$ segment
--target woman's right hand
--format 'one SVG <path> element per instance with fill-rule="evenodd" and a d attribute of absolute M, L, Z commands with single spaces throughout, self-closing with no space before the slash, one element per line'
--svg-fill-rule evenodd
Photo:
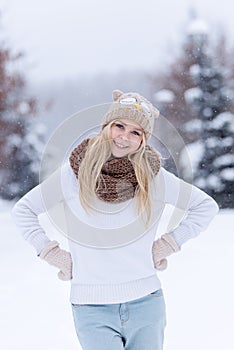
<path fill-rule="evenodd" d="M 59 248 L 59 243 L 56 241 L 50 241 L 43 249 L 39 255 L 41 259 L 45 260 L 47 263 L 60 269 L 59 273 L 58 271 L 58 276 L 61 280 L 66 281 L 70 280 L 72 277 L 72 261 L 71 254 L 68 252 L 64 250 Z"/>

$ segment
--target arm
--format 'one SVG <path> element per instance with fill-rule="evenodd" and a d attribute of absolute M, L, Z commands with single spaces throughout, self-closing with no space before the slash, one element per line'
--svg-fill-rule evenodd
<path fill-rule="evenodd" d="M 41 226 L 38 219 L 38 215 L 46 211 L 46 209 L 43 203 L 41 192 L 41 185 L 38 185 L 21 198 L 14 206 L 12 210 L 12 216 L 14 221 L 18 227 L 21 232 L 24 239 L 32 245 L 35 249 L 38 256 L 42 250 L 50 241 L 45 232 Z"/>
<path fill-rule="evenodd" d="M 58 168 L 57 170 L 39 185 L 34 188 L 21 198 L 14 206 L 12 210 L 12 216 L 16 224 L 19 228 L 22 234 L 24 239 L 34 246 L 38 255 L 40 254 L 42 250 L 50 241 L 40 224 L 38 218 L 40 214 L 45 212 L 52 208 L 60 202 L 63 201 L 63 195 L 61 187 L 61 168 Z"/>
<path fill-rule="evenodd" d="M 173 206 L 180 211 L 175 210 L 169 223 L 170 229 L 168 229 L 169 233 L 167 233 L 153 243 L 152 251 L 155 268 L 159 270 L 164 270 L 167 266 L 167 262 L 166 257 L 180 250 L 181 246 L 190 239 L 197 236 L 202 231 L 206 229 L 211 221 L 218 211 L 218 204 L 209 196 L 207 194 L 196 187 L 185 182 L 163 168 L 160 171 L 159 178 L 164 188 L 163 195 L 163 199 L 165 203 L 173 205 Z"/>
<path fill-rule="evenodd" d="M 162 169 L 162 173 L 165 185 L 165 202 L 172 205 L 180 211 L 174 212 L 171 222 L 168 226 L 172 226 L 169 230 L 171 235 L 175 240 L 179 247 L 180 247 L 188 240 L 197 236 L 201 232 L 206 229 L 213 218 L 218 212 L 219 209 L 217 203 L 208 195 L 203 191 L 192 185 L 187 183 L 164 169 Z"/>
<path fill-rule="evenodd" d="M 71 279 L 72 273 L 72 262 L 70 253 L 59 248 L 58 242 L 54 241 L 50 241 L 40 224 L 38 219 L 38 215 L 49 210 L 63 200 L 63 193 L 62 193 L 60 177 L 61 173 L 61 169 L 58 169 L 47 179 L 40 185 L 37 186 L 30 191 L 15 204 L 12 211 L 12 216 L 15 222 L 20 229 L 25 240 L 32 244 L 36 250 L 38 256 L 52 265 L 60 269 L 58 277 L 63 280 L 67 280 Z"/>

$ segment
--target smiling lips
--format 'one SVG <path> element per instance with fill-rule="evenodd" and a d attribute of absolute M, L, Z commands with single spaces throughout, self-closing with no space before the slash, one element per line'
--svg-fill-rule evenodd
<path fill-rule="evenodd" d="M 113 142 L 116 147 L 120 149 L 125 149 L 129 147 L 126 145 L 124 145 L 120 143 L 115 140 L 113 140 Z"/>

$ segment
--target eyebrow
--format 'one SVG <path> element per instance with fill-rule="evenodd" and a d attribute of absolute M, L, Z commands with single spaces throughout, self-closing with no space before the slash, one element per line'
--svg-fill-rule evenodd
<path fill-rule="evenodd" d="M 143 129 L 139 128 L 133 126 L 134 130 L 139 131 L 143 133 Z M 127 124 L 123 122 L 120 120 L 119 122 L 123 124 L 124 126 L 133 125 L 131 124 Z"/>

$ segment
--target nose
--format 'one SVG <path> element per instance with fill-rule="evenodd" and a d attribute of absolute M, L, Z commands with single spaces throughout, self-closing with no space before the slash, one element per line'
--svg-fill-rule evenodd
<path fill-rule="evenodd" d="M 128 140 L 129 136 L 129 132 L 128 134 L 127 130 L 122 130 L 120 134 L 119 135 L 120 138 L 126 140 Z"/>

